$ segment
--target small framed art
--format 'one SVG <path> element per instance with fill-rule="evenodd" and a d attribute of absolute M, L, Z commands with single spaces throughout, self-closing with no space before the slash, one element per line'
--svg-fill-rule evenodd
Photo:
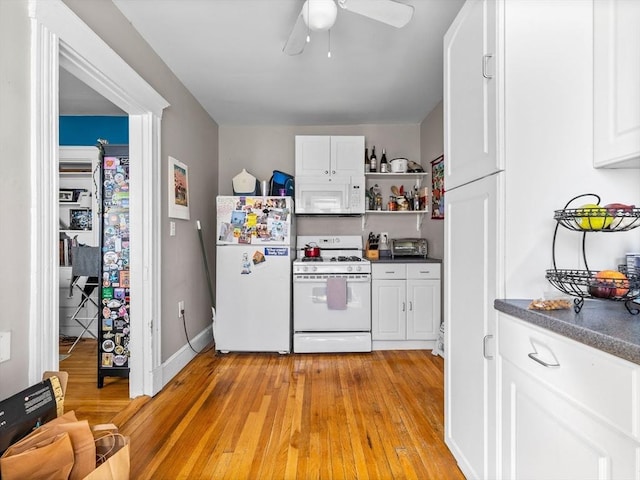
<path fill-rule="evenodd" d="M 188 171 L 187 165 L 170 156 L 168 158 L 168 196 L 169 200 L 168 209 L 168 217 L 189 220 L 189 194 Z"/>
<path fill-rule="evenodd" d="M 92 230 L 92 211 L 89 209 L 70 209 L 70 230 Z"/>
<path fill-rule="evenodd" d="M 431 162 L 432 184 L 432 193 L 431 198 L 432 210 L 431 219 L 444 219 L 445 210 L 444 195 L 445 191 L 444 186 L 444 155 L 442 155 Z"/>
<path fill-rule="evenodd" d="M 60 189 L 59 192 L 59 202 L 73 202 L 74 200 L 74 190 L 72 189 Z"/>

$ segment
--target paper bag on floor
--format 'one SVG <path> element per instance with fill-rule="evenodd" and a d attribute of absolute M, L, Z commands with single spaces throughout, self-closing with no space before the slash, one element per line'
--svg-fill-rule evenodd
<path fill-rule="evenodd" d="M 130 458 L 129 437 L 122 436 L 118 431 L 118 427 L 112 424 L 102 424 L 91 427 L 95 441 L 97 460 L 97 468 L 83 479 L 86 480 L 128 480 L 130 471 Z"/>
<path fill-rule="evenodd" d="M 127 443 L 110 457 L 104 463 L 99 466 L 92 472 L 83 479 L 85 480 L 129 480 L 130 468 L 130 456 L 128 438 L 127 439 Z"/>
<path fill-rule="evenodd" d="M 70 411 L 59 417 L 45 424 L 40 428 L 44 430 L 49 430 L 54 434 L 65 432 L 69 434 L 73 449 L 74 455 L 74 464 L 71 472 L 69 476 L 69 480 L 81 480 L 89 473 L 95 469 L 96 463 L 96 448 L 93 434 L 87 420 L 78 421 L 74 411 Z"/>
<path fill-rule="evenodd" d="M 50 480 L 67 480 L 74 464 L 74 452 L 68 432 L 57 433 L 39 428 L 31 434 L 7 449 L 0 459 L 0 470 L 3 480 L 22 480 L 27 479 Z"/>

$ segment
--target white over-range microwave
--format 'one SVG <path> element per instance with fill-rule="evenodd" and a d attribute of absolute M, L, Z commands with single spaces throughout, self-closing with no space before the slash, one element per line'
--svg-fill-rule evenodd
<path fill-rule="evenodd" d="M 296 176 L 295 181 L 295 213 L 306 215 L 318 214 L 335 215 L 359 215 L 365 213 L 365 176 L 333 176 L 328 178 L 324 177 L 312 177 Z"/>

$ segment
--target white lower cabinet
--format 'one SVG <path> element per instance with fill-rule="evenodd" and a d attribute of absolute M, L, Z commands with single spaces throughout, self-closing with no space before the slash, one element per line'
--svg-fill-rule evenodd
<path fill-rule="evenodd" d="M 501 460 L 501 477 L 507 479 L 636 479 L 640 473 L 640 448 L 639 427 L 640 400 L 638 393 L 639 366 L 504 314 L 499 314 L 498 335 L 498 351 L 500 378 Z"/>
<path fill-rule="evenodd" d="M 411 264 L 387 263 L 372 265 L 372 332 L 373 348 L 378 350 L 389 349 L 433 348 L 439 329 L 441 304 L 440 263 L 415 263 Z"/>

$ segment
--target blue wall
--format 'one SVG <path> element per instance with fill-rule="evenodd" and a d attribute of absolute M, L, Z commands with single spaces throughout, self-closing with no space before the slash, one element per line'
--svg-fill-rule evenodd
<path fill-rule="evenodd" d="M 98 138 L 107 140 L 109 144 L 128 145 L 129 141 L 128 132 L 128 116 L 59 116 L 59 145 L 63 146 L 80 145 L 96 145 Z"/>

